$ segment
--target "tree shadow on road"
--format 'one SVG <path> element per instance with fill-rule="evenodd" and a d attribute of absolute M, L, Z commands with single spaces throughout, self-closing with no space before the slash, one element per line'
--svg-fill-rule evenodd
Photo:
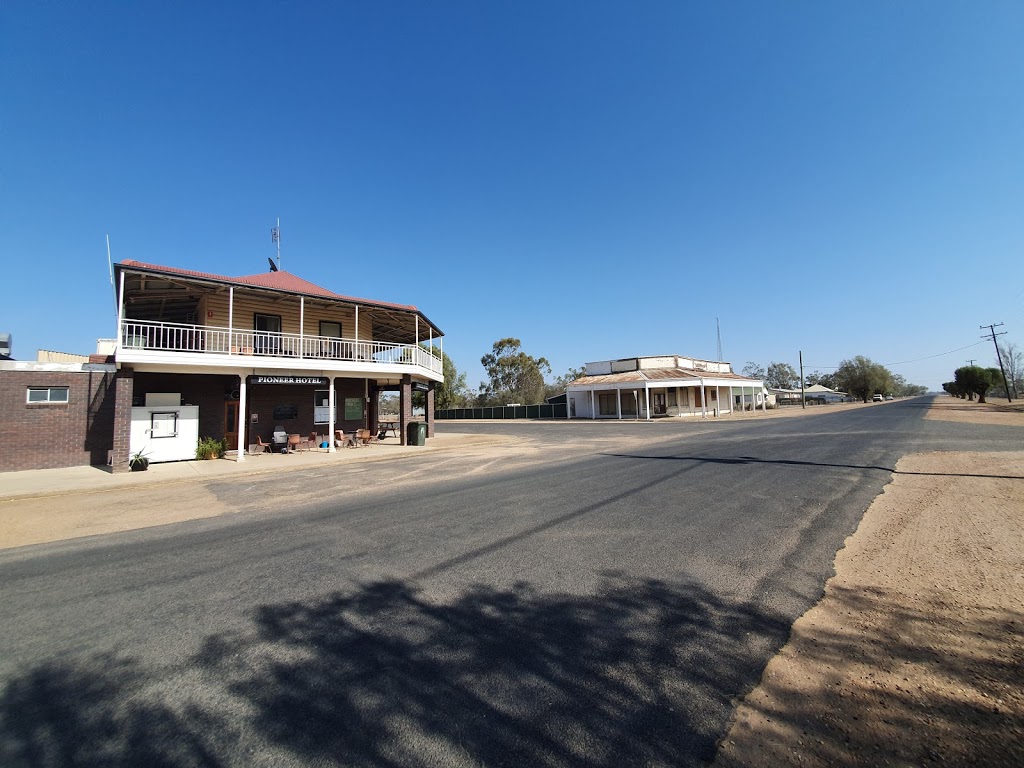
<path fill-rule="evenodd" d="M 8 681 L 0 702 L 0 764 L 7 766 L 191 766 L 308 764 L 358 766 L 483 765 L 547 766 L 704 765 L 713 759 L 737 699 L 755 686 L 768 659 L 787 638 L 789 623 L 758 608 L 726 602 L 696 585 L 612 578 L 593 595 L 542 594 L 522 584 L 508 589 L 474 587 L 449 600 L 437 599 L 400 580 L 377 582 L 314 600 L 258 607 L 244 631 L 209 635 L 185 662 L 147 665 L 120 655 L 78 655 L 40 665 Z M 994 754 L 1011 754 L 1021 731 L 1019 643 L 1004 653 L 997 643 L 1020 628 L 1021 615 L 987 620 L 970 627 L 935 627 L 932 611 L 872 593 L 845 592 L 842 613 L 881 609 L 891 620 L 867 643 L 877 645 L 895 676 L 910 662 L 941 668 L 951 682 L 943 688 L 908 691 L 881 689 L 881 701 L 870 711 L 851 712 L 844 688 L 831 684 L 828 674 L 810 679 L 811 692 L 783 690 L 765 713 L 815 737 L 797 748 L 830 764 L 854 764 L 866 754 L 893 755 L 901 728 L 933 729 L 947 741 L 965 733 Z M 852 631 L 842 628 L 819 635 L 808 651 L 815 671 L 840 665 L 865 648 Z M 968 657 L 958 632 L 983 633 L 991 658 Z M 1007 698 L 1010 687 L 1019 691 L 1016 713 L 986 712 L 988 703 Z M 980 691 L 968 719 L 956 688 Z M 849 727 L 854 716 L 878 718 L 880 726 L 859 731 Z M 831 716 L 824 728 L 807 725 L 812 714 Z M 907 715 L 924 711 L 926 728 Z M 993 746 L 1003 733 L 1011 747 Z M 949 754 L 969 755 L 970 745 Z"/>
<path fill-rule="evenodd" d="M 261 606 L 244 632 L 209 636 L 187 665 L 145 669 L 140 662 L 98 655 L 44 664 L 9 682 L 0 703 L 0 759 L 6 765 L 132 765 L 201 766 L 246 763 L 238 755 L 259 754 L 262 762 L 360 766 L 453 765 L 535 765 L 542 766 L 701 765 L 710 760 L 732 709 L 731 701 L 754 685 L 769 654 L 784 642 L 789 624 L 748 606 L 730 605 L 697 585 L 611 578 L 596 595 L 542 594 L 522 584 L 508 589 L 475 587 L 448 601 L 438 601 L 404 582 L 380 582 L 313 601 Z"/>
<path fill-rule="evenodd" d="M 220 720 L 194 705 L 177 710 L 159 699 L 150 689 L 160 676 L 131 660 L 104 654 L 78 662 L 59 661 L 37 667 L 25 675 L 8 682 L 0 703 L 0 765 L 9 766 L 213 766 L 222 764 L 215 754 L 223 732 L 211 720 Z"/>

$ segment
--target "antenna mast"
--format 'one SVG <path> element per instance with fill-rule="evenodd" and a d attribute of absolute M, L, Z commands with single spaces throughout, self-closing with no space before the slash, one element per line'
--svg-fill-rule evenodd
<path fill-rule="evenodd" d="M 115 309 L 115 315 L 119 317 L 119 304 L 117 295 L 117 291 L 114 280 L 109 234 L 106 234 L 106 244 L 108 260 L 108 267 L 109 277 Z M 118 329 L 118 334 L 120 334 L 120 329 Z"/>
<path fill-rule="evenodd" d="M 272 228 L 272 242 L 276 243 L 277 251 L 277 266 L 280 270 L 280 262 L 281 258 L 280 253 L 280 218 L 277 216 L 277 225 Z"/>
<path fill-rule="evenodd" d="M 720 318 L 716 317 L 717 345 L 717 358 L 718 362 L 723 362 L 722 345 L 720 327 L 719 319 Z"/>

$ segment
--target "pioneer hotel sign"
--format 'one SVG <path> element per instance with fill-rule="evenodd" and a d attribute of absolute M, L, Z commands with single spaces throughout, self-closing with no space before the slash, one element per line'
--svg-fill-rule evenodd
<path fill-rule="evenodd" d="M 261 384 L 274 385 L 309 385 L 323 387 L 329 386 L 329 379 L 325 377 L 290 376 L 269 375 L 255 375 L 247 377 L 247 383 L 259 385 Z"/>

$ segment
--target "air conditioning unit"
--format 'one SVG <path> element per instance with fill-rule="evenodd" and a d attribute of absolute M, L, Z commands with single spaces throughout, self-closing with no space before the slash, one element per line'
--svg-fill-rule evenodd
<path fill-rule="evenodd" d="M 10 357 L 12 349 L 12 336 L 8 333 L 0 334 L 0 357 Z"/>

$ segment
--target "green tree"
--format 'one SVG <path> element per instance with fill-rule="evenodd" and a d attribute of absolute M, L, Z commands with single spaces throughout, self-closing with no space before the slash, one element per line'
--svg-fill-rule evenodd
<path fill-rule="evenodd" d="M 815 371 L 805 376 L 805 382 L 806 386 L 810 386 L 819 385 L 834 390 L 838 389 L 835 374 L 825 374 Z"/>
<path fill-rule="evenodd" d="M 510 337 L 497 340 L 492 346 L 492 351 L 481 358 L 481 362 L 491 381 L 481 384 L 481 394 L 491 401 L 518 402 L 524 404 L 535 404 L 543 399 L 545 387 L 544 375 L 550 373 L 550 363 L 544 358 L 535 358 L 522 351 L 520 339 Z"/>
<path fill-rule="evenodd" d="M 954 374 L 955 382 L 960 391 L 967 392 L 969 399 L 973 399 L 972 395 L 978 395 L 978 403 L 986 403 L 985 396 L 995 381 L 1001 380 L 1001 372 L 996 368 L 983 368 L 979 366 L 964 366 L 955 370 Z"/>
<path fill-rule="evenodd" d="M 923 386 L 910 384 L 906 380 L 901 374 L 892 374 L 892 388 L 891 393 L 898 397 L 911 397 L 926 394 L 927 388 Z"/>
<path fill-rule="evenodd" d="M 468 397 L 467 377 L 465 372 L 459 372 L 454 363 L 448 355 L 442 353 L 444 381 L 435 391 L 435 406 L 440 409 L 465 407 Z"/>
<path fill-rule="evenodd" d="M 558 377 L 551 382 L 546 384 L 544 397 L 547 398 L 559 395 L 566 391 L 568 385 L 585 375 L 585 367 L 575 368 L 570 367 L 566 374 Z"/>
<path fill-rule="evenodd" d="M 743 375 L 751 379 L 759 379 L 763 381 L 766 377 L 766 373 L 764 367 L 752 361 L 748 361 L 744 366 L 741 372 Z"/>
<path fill-rule="evenodd" d="M 891 391 L 891 373 L 883 366 L 863 356 L 856 356 L 852 359 L 842 361 L 835 375 L 836 382 L 841 389 L 867 403 L 874 394 L 884 394 Z"/>
<path fill-rule="evenodd" d="M 397 416 L 400 412 L 400 398 L 397 393 L 389 392 L 381 392 L 378 398 L 378 413 L 382 416 Z"/>
<path fill-rule="evenodd" d="M 769 387 L 780 389 L 791 389 L 798 384 L 799 381 L 797 373 L 791 365 L 774 361 L 769 364 L 765 378 L 765 384 Z"/>
<path fill-rule="evenodd" d="M 421 342 L 421 346 L 435 357 L 442 360 L 442 372 L 445 379 L 435 387 L 435 409 L 445 409 L 466 407 L 470 399 L 471 395 L 468 389 L 466 372 L 460 373 L 451 358 L 438 347 Z M 418 404 L 414 399 L 414 404 Z"/>

